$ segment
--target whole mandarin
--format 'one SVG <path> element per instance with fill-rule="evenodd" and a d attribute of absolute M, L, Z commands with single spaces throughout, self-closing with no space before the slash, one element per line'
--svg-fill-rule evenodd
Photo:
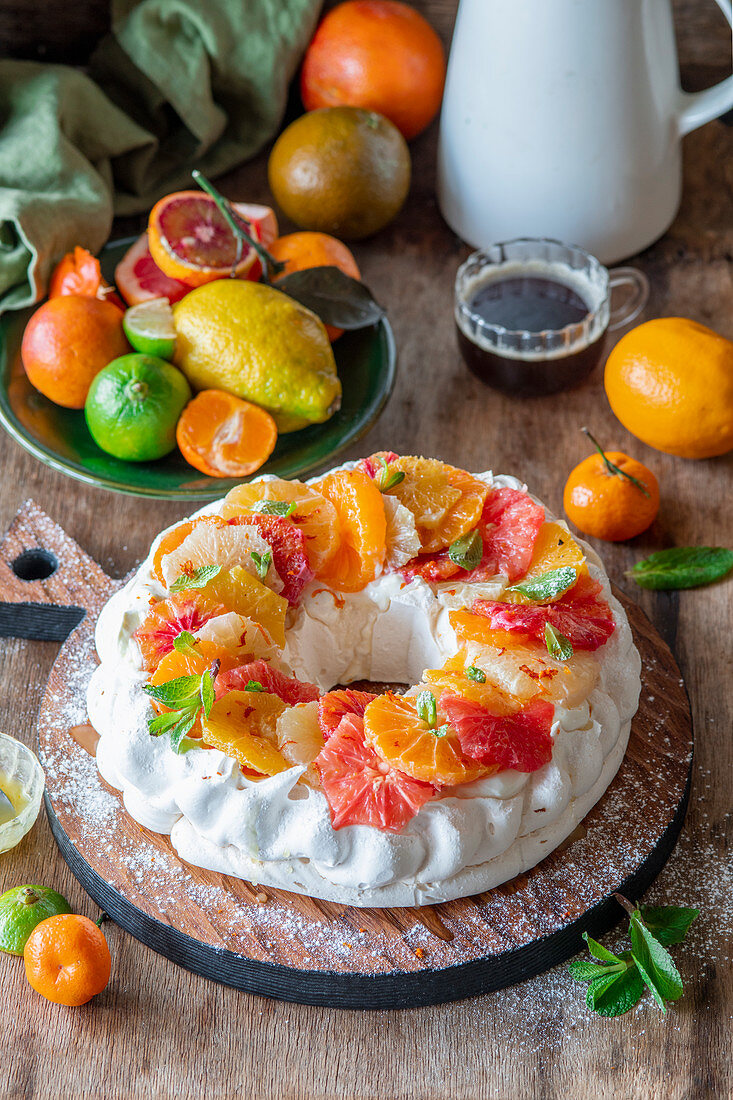
<path fill-rule="evenodd" d="M 123 328 L 123 312 L 111 302 L 85 296 L 65 295 L 50 299 L 33 314 L 24 331 L 21 347 L 21 356 L 24 368 L 31 384 L 50 400 L 64 407 L 78 409 L 83 408 L 92 382 L 96 375 L 114 359 L 130 350 Z"/>
<path fill-rule="evenodd" d="M 584 460 L 571 471 L 564 488 L 563 503 L 566 514 L 581 532 L 606 541 L 623 541 L 632 538 L 646 530 L 654 521 L 659 509 L 659 485 L 653 472 L 640 462 L 622 452 L 609 451 L 595 453 Z"/>
<path fill-rule="evenodd" d="M 657 318 L 638 326 L 626 334 L 612 350 L 606 362 L 604 382 L 607 396 L 613 412 L 628 431 L 655 449 L 682 457 L 700 459 L 722 455 L 733 449 L 733 343 L 705 326 L 684 318 Z"/>
<path fill-rule="evenodd" d="M 26 942 L 24 953 L 26 975 L 31 986 L 39 993 L 52 1002 L 69 1006 L 78 1006 L 86 1003 L 107 986 L 111 971 L 111 958 L 107 942 L 100 928 L 87 917 L 71 914 L 50 917 L 38 924 Z"/>
<path fill-rule="evenodd" d="M 301 96 L 307 111 L 322 107 L 353 106 L 375 111 L 389 118 L 409 141 L 422 132 L 437 114 L 442 100 L 446 71 L 445 53 L 440 38 L 424 17 L 408 5 L 397 0 L 348 0 L 329 11 L 320 24 L 306 52 L 301 73 Z"/>

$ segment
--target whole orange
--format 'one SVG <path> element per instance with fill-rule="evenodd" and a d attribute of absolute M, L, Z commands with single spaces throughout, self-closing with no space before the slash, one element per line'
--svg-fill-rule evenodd
<path fill-rule="evenodd" d="M 70 408 L 83 408 L 92 380 L 110 361 L 130 350 L 123 329 L 123 312 L 110 302 L 90 297 L 70 295 L 51 298 L 33 314 L 25 329 L 21 346 L 22 362 L 31 384 L 45 396 L 57 404 Z"/>
<path fill-rule="evenodd" d="M 107 986 L 111 971 L 111 957 L 105 937 L 98 926 L 86 917 L 70 913 L 48 918 L 38 924 L 26 942 L 24 953 L 26 975 L 31 986 L 39 993 L 52 1002 L 72 1006 L 83 1005 Z"/>
<path fill-rule="evenodd" d="M 659 318 L 638 326 L 625 335 L 610 353 L 605 366 L 605 389 L 612 410 L 624 426 L 639 439 L 660 451 L 683 457 L 701 459 L 724 454 L 733 448 L 733 343 L 705 326 L 685 318 Z"/>
<path fill-rule="evenodd" d="M 391 120 L 408 140 L 418 135 L 434 118 L 440 107 L 445 81 L 446 65 L 444 49 L 438 35 L 424 17 L 408 5 L 397 0 L 348 0 L 329 11 L 317 29 L 305 55 L 301 75 L 301 95 L 306 110 L 332 106 L 357 106 L 378 112 Z"/>
<path fill-rule="evenodd" d="M 584 460 L 571 471 L 564 488 L 563 503 L 566 514 L 579 530 L 586 534 L 608 541 L 621 541 L 633 538 L 648 528 L 655 519 L 659 509 L 659 486 L 654 473 L 646 466 L 622 452 L 610 451 L 604 453 L 596 443 L 597 452 Z"/>
<path fill-rule="evenodd" d="M 358 280 L 362 277 L 353 255 L 345 244 L 331 235 L 319 232 L 303 231 L 290 234 L 277 238 L 269 248 L 271 255 L 277 260 L 285 264 L 284 270 L 273 280 L 274 282 L 290 273 L 320 266 L 335 266 L 345 274 Z M 342 335 L 343 330 L 326 324 L 326 330 L 332 342 Z"/>

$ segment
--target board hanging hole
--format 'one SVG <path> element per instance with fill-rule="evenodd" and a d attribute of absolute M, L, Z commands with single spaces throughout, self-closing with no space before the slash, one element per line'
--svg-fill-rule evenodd
<path fill-rule="evenodd" d="M 58 559 L 52 552 L 39 548 L 24 551 L 13 561 L 11 567 L 15 575 L 22 581 L 29 582 L 47 579 L 55 573 L 59 565 Z"/>

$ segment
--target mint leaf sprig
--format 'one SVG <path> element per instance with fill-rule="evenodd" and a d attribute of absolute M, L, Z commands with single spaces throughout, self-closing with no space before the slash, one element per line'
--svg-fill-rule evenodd
<path fill-rule="evenodd" d="M 143 691 L 154 700 L 167 707 L 166 711 L 148 720 L 148 732 L 154 736 L 169 733 L 172 749 L 178 754 L 200 746 L 200 742 L 187 736 L 201 713 L 208 718 L 215 699 L 215 681 L 221 664 L 217 658 L 203 674 L 182 676 L 158 685 L 147 684 L 143 686 Z M 182 644 L 187 645 L 191 644 L 187 639 L 193 637 L 189 634 Z"/>
<path fill-rule="evenodd" d="M 221 572 L 221 565 L 211 565 L 206 565 L 194 570 L 190 573 L 181 573 L 171 584 L 168 591 L 172 594 L 176 594 L 185 590 L 192 589 L 202 589 Z"/>
<path fill-rule="evenodd" d="M 698 547 L 675 547 L 653 553 L 649 557 L 638 562 L 625 575 L 632 577 L 640 587 L 652 590 L 681 590 L 707 585 L 721 579 L 733 570 L 733 551 L 727 548 L 702 546 Z"/>
<path fill-rule="evenodd" d="M 615 897 L 629 915 L 629 935 L 632 947 L 617 956 L 587 934 L 582 934 L 593 959 L 577 959 L 569 965 L 568 972 L 575 980 L 588 983 L 586 1002 L 589 1008 L 601 1015 L 612 1017 L 625 1013 L 637 1004 L 647 987 L 662 1012 L 666 1014 L 666 1005 L 679 999 L 683 992 L 682 979 L 666 947 L 682 941 L 700 910 L 674 906 L 655 907 L 634 905 L 617 892 Z"/>

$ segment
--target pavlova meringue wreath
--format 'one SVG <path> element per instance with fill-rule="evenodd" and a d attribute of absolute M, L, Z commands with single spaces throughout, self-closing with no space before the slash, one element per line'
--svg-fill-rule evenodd
<path fill-rule="evenodd" d="M 227 497 L 159 535 L 136 575 L 105 605 L 96 628 L 100 662 L 87 693 L 90 719 L 100 735 L 96 758 L 102 778 L 123 792 L 125 809 L 142 825 L 169 836 L 180 857 L 192 864 L 266 885 L 357 906 L 410 906 L 434 903 L 487 890 L 536 865 L 572 832 L 609 785 L 623 758 L 640 691 L 640 662 L 623 609 L 613 597 L 600 559 L 511 477 L 468 473 L 435 460 L 384 453 L 337 469 L 307 484 L 264 477 L 233 489 Z M 374 695 L 342 686 L 360 680 L 412 684 L 406 692 Z"/>

